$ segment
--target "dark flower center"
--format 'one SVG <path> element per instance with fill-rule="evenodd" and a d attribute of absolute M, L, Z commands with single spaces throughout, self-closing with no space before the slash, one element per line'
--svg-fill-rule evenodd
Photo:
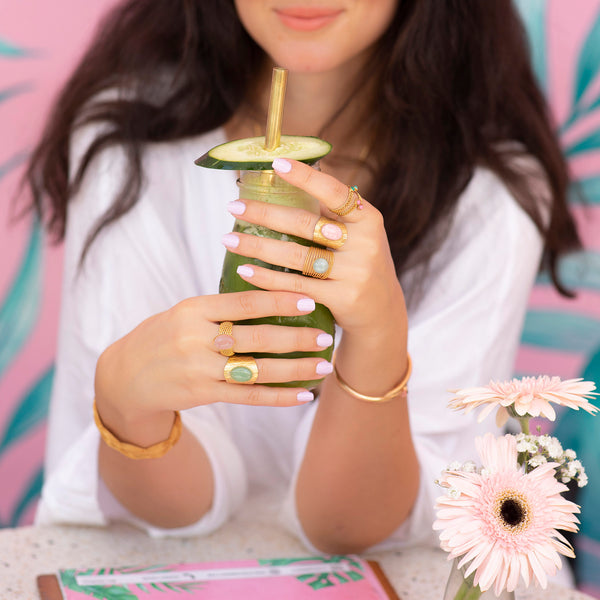
<path fill-rule="evenodd" d="M 526 514 L 521 503 L 513 498 L 510 498 L 502 502 L 500 509 L 501 516 L 505 523 L 513 527 L 519 524 L 523 521 Z"/>
<path fill-rule="evenodd" d="M 526 497 L 519 492 L 512 490 L 505 490 L 500 493 L 496 499 L 494 509 L 495 514 L 500 524 L 504 529 L 513 533 L 519 533 L 528 527 L 531 518 L 530 509 Z"/>

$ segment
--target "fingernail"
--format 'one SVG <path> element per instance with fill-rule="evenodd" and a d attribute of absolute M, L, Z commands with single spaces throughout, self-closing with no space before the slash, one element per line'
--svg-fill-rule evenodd
<path fill-rule="evenodd" d="M 243 202 L 238 201 L 240 200 L 236 200 L 234 201 L 230 201 L 227 205 L 227 209 L 231 214 L 236 215 L 240 215 L 244 214 L 247 205 Z"/>
<path fill-rule="evenodd" d="M 237 274 L 243 277 L 247 277 L 249 278 L 253 276 L 254 274 L 254 269 L 246 265 L 239 265 L 236 270 Z"/>
<path fill-rule="evenodd" d="M 313 400 L 314 399 L 314 395 L 312 392 L 308 391 L 302 391 L 297 394 L 297 400 L 300 402 L 308 402 Z"/>
<path fill-rule="evenodd" d="M 297 301 L 297 307 L 299 311 L 306 312 L 311 312 L 315 310 L 315 300 L 308 298 L 303 298 Z"/>
<path fill-rule="evenodd" d="M 274 170 L 281 173 L 288 173 L 291 171 L 292 165 L 288 160 L 281 158 L 274 158 L 272 165 Z"/>
<path fill-rule="evenodd" d="M 325 375 L 329 374 L 333 372 L 333 364 L 327 361 L 319 361 L 321 362 L 317 363 L 316 369 L 316 373 L 320 375 Z"/>
<path fill-rule="evenodd" d="M 328 223 L 323 226 L 321 230 L 322 235 L 329 240 L 336 241 L 342 238 L 342 229 L 338 226 L 334 224 Z"/>
<path fill-rule="evenodd" d="M 333 336 L 327 333 L 322 333 L 317 336 L 317 344 L 319 347 L 323 347 L 323 348 L 331 346 L 333 342 Z"/>
<path fill-rule="evenodd" d="M 231 233 L 228 233 L 222 236 L 222 242 L 226 247 L 231 248 L 237 248 L 239 245 L 240 240 L 239 236 L 236 235 Z"/>

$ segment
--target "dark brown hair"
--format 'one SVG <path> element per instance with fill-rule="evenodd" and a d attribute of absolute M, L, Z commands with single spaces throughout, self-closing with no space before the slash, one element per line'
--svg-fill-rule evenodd
<path fill-rule="evenodd" d="M 568 296 L 557 276 L 558 256 L 581 245 L 566 203 L 568 170 L 552 128 L 548 111 L 531 69 L 525 32 L 510 0 L 399 0 L 396 16 L 374 50 L 365 77 L 373 78 L 374 103 L 366 112 L 377 143 L 372 149 L 368 165 L 373 169 L 374 185 L 369 198 L 384 215 L 390 245 L 399 275 L 414 266 L 426 266 L 446 234 L 458 199 L 479 164 L 490 168 L 504 180 L 545 237 L 544 263 L 557 289 Z M 129 210 L 137 201 L 143 178 L 141 158 L 145 144 L 197 135 L 223 125 L 247 99 L 251 79 L 265 55 L 243 29 L 231 0 L 130 0 L 115 9 L 104 21 L 93 43 L 59 97 L 45 131 L 29 163 L 27 175 L 36 208 L 57 240 L 63 239 L 69 198 L 75 193 L 91 160 L 105 147 L 119 143 L 126 151 L 129 163 L 128 181 L 88 238 L 84 254 L 99 231 Z M 536 157 L 546 176 L 552 194 L 550 219 L 544 223 L 542 204 L 501 144 L 514 141 L 519 152 Z M 87 150 L 74 176 L 69 180 L 68 142 L 74 127 L 91 122 L 102 122 L 108 125 Z M 100 100 L 98 94 L 111 88 L 126 91 L 116 99 Z"/>

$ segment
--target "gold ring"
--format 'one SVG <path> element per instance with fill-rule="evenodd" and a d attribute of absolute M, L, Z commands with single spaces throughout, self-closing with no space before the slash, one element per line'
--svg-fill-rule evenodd
<path fill-rule="evenodd" d="M 329 275 L 333 266 L 334 260 L 334 254 L 332 251 L 316 247 L 309 247 L 305 260 L 302 274 L 312 277 L 322 279 L 326 279 Z"/>
<path fill-rule="evenodd" d="M 229 336 L 233 338 L 232 334 L 232 330 L 233 324 L 231 321 L 224 321 L 219 324 L 218 335 L 212 340 L 214 341 L 221 335 L 225 335 Z M 233 356 L 234 352 L 233 348 L 229 348 L 225 349 L 220 349 L 219 351 L 221 355 L 228 357 Z"/>
<path fill-rule="evenodd" d="M 338 207 L 330 209 L 331 211 L 340 216 L 344 216 L 348 214 L 356 208 L 362 211 L 363 207 L 362 202 L 362 198 L 359 193 L 357 186 L 348 186 L 348 192 L 347 197 L 344 203 Z"/>
<path fill-rule="evenodd" d="M 227 383 L 246 384 L 254 384 L 258 377 L 258 368 L 255 359 L 251 356 L 245 356 L 235 355 L 228 358 L 224 368 L 224 378 Z"/>
<path fill-rule="evenodd" d="M 335 249 L 341 248 L 347 240 L 347 229 L 345 224 L 324 217 L 320 217 L 315 226 L 313 234 L 313 241 L 323 246 Z M 331 237 L 327 237 L 324 233 L 329 235 Z M 338 232 L 339 229 L 339 235 L 337 238 Z"/>

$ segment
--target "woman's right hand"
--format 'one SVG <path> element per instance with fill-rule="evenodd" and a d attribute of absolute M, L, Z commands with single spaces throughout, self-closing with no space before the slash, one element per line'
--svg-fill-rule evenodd
<path fill-rule="evenodd" d="M 295 316 L 308 314 L 314 310 L 314 300 L 297 293 L 253 290 L 235 293 L 195 297 L 183 301 L 166 311 L 148 318 L 133 330 L 107 348 L 98 359 L 95 381 L 96 404 L 103 421 L 117 436 L 142 424 L 164 420 L 172 420 L 173 411 L 216 402 L 224 402 L 265 406 L 294 406 L 312 399 L 313 394 L 303 388 L 286 388 L 259 384 L 323 378 L 331 369 L 330 363 L 318 357 L 291 359 L 257 358 L 258 374 L 256 385 L 225 383 L 224 368 L 228 358 L 218 352 L 224 341 L 221 335 L 216 342 L 220 321 L 232 321 L 235 353 L 313 351 L 321 351 L 333 342 L 330 336 L 321 330 L 303 327 L 288 327 L 269 325 L 235 325 L 235 321 L 271 316 Z"/>

